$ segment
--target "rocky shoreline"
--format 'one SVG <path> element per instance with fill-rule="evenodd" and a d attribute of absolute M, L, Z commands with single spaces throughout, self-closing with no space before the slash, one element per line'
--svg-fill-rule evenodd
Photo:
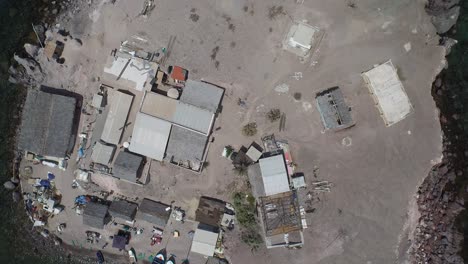
<path fill-rule="evenodd" d="M 443 158 L 441 163 L 433 167 L 430 173 L 419 188 L 416 197 L 420 215 L 419 221 L 413 235 L 414 239 L 411 255 L 413 263 L 464 263 L 461 252 L 463 247 L 463 234 L 459 229 L 459 217 L 464 209 L 464 199 L 466 183 L 463 179 L 466 174 L 468 151 L 466 147 L 466 137 L 463 127 L 463 113 L 459 107 L 454 107 L 456 99 L 463 104 L 455 91 L 451 90 L 451 85 L 455 80 L 450 80 L 450 70 L 453 72 L 457 70 L 459 65 L 453 65 L 448 55 L 457 41 L 450 37 L 455 35 L 460 8 L 457 0 L 430 0 L 426 7 L 427 12 L 432 16 L 432 20 L 442 38 L 441 45 L 445 45 L 447 52 L 447 57 L 450 68 L 444 69 L 435 80 L 432 87 L 432 94 L 440 113 L 440 121 L 443 132 Z"/>

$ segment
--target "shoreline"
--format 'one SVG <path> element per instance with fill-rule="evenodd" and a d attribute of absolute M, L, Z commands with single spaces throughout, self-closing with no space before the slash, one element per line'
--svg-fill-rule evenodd
<path fill-rule="evenodd" d="M 451 95 L 447 86 L 453 81 L 454 75 L 450 76 L 454 71 L 461 70 L 455 57 L 454 50 L 460 49 L 460 43 L 456 44 L 457 40 L 457 29 L 462 23 L 458 17 L 463 15 L 465 10 L 461 5 L 445 7 L 443 2 L 430 1 L 426 7 L 428 14 L 440 14 L 456 8 L 460 8 L 460 14 L 456 16 L 456 23 L 446 32 L 439 34 L 441 38 L 441 44 L 446 46 L 447 53 L 445 57 L 447 65 L 437 76 L 432 84 L 431 93 L 439 113 L 439 118 L 443 135 L 443 156 L 441 162 L 433 167 L 418 189 L 416 198 L 419 216 L 413 235 L 410 257 L 413 262 L 422 263 L 463 263 L 463 236 L 457 225 L 457 220 L 464 209 L 464 203 L 463 199 L 466 182 L 463 178 L 466 173 L 466 163 L 464 159 L 468 154 L 464 147 L 466 142 L 462 127 L 463 118 L 461 113 L 453 106 L 455 97 L 460 96 L 454 91 Z"/>

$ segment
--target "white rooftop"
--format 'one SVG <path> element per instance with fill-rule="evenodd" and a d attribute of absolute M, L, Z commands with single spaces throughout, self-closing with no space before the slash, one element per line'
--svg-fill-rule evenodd
<path fill-rule="evenodd" d="M 129 150 L 135 153 L 154 159 L 161 161 L 163 160 L 166 148 L 172 125 L 168 122 L 152 116 L 139 112 L 136 117 L 135 123 L 131 140 Z"/>
<path fill-rule="evenodd" d="M 265 195 L 268 196 L 289 191 L 290 190 L 287 172 L 283 155 L 278 155 L 260 159 L 259 162 L 261 172 L 265 191 Z"/>
<path fill-rule="evenodd" d="M 252 145 L 251 145 L 246 153 L 246 154 L 253 162 L 257 162 L 260 157 L 261 157 L 262 153 L 262 152 L 257 149 L 257 148 Z"/>
<path fill-rule="evenodd" d="M 126 80 L 131 84 L 132 88 L 142 92 L 148 81 L 148 83 L 155 77 L 157 69 L 157 64 L 140 59 L 136 58 L 131 58 L 129 59 L 120 57 L 112 57 L 112 61 L 110 62 L 110 66 L 104 68 L 104 72 L 115 76 L 115 80 Z"/>
<path fill-rule="evenodd" d="M 297 23 L 293 24 L 290 30 L 289 45 L 300 48 L 307 49 L 307 50 L 311 48 L 314 35 L 319 30 L 307 24 L 300 22 Z"/>
<path fill-rule="evenodd" d="M 115 150 L 115 146 L 113 145 L 106 145 L 99 141 L 97 141 L 95 147 L 94 145 L 93 150 L 91 156 L 92 161 L 100 164 L 107 165 L 109 164 L 113 156 Z"/>
<path fill-rule="evenodd" d="M 117 91 L 111 90 L 109 92 L 109 102 L 110 106 L 104 126 L 102 134 L 101 139 L 107 143 L 118 145 L 129 113 L 133 98 L 131 95 Z"/>
<path fill-rule="evenodd" d="M 216 233 L 208 231 L 201 229 L 196 229 L 193 240 L 191 250 L 193 252 L 201 254 L 205 256 L 213 256 L 215 251 L 217 239 L 218 239 L 218 233 Z"/>
<path fill-rule="evenodd" d="M 397 74 L 397 72 L 390 59 L 389 61 L 377 66 L 370 70 L 362 74 L 363 77 L 373 97 L 376 102 L 384 120 L 386 126 L 390 126 L 402 120 L 412 112 L 412 105 Z"/>

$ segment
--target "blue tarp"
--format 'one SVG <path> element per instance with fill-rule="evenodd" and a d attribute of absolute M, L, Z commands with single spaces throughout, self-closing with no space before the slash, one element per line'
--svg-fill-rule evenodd
<path fill-rule="evenodd" d="M 51 185 L 50 187 L 50 181 L 48 180 L 44 180 L 44 179 L 40 181 L 40 185 L 43 187 L 48 188 L 46 189 L 50 189 Z"/>
<path fill-rule="evenodd" d="M 78 153 L 78 157 L 81 158 L 84 156 L 84 152 L 83 148 L 79 148 Z"/>
<path fill-rule="evenodd" d="M 83 205 L 88 203 L 88 200 L 86 196 L 85 195 L 81 195 L 75 198 L 75 204 L 78 204 Z"/>
<path fill-rule="evenodd" d="M 48 180 L 50 181 L 55 179 L 55 175 L 50 172 L 48 172 Z"/>

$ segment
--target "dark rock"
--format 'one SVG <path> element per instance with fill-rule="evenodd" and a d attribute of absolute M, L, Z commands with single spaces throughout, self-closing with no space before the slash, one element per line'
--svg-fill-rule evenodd
<path fill-rule="evenodd" d="M 13 201 L 17 203 L 18 202 L 21 200 L 21 195 L 18 191 L 14 191 L 12 194 L 12 197 Z"/>

